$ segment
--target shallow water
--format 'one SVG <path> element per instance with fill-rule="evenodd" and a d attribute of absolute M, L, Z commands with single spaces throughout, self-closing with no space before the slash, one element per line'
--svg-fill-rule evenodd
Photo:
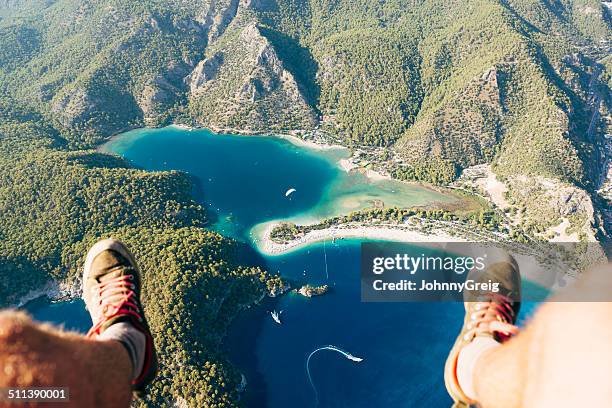
<path fill-rule="evenodd" d="M 259 136 L 218 135 L 205 130 L 187 131 L 174 126 L 161 129 L 141 129 L 129 132 L 105 145 L 102 150 L 119 154 L 138 166 L 150 170 L 183 170 L 193 176 L 196 182 L 196 198 L 205 204 L 216 217 L 213 228 L 236 238 L 244 238 L 250 228 L 259 223 L 277 218 L 289 218 L 309 220 L 341 214 L 371 206 L 374 200 L 381 200 L 388 206 L 410 206 L 423 205 L 436 201 L 447 202 L 453 199 L 426 188 L 390 180 L 373 181 L 358 173 L 347 173 L 338 167 L 338 159 L 348 155 L 345 149 L 316 150 L 295 145 L 286 140 L 275 137 Z M 286 192 L 293 187 L 296 191 L 286 197 Z"/>
<path fill-rule="evenodd" d="M 242 313 L 232 325 L 225 344 L 230 359 L 244 372 L 249 383 L 245 397 L 249 407 L 315 407 L 315 394 L 308 380 L 305 363 L 308 355 L 318 347 L 333 344 L 365 360 L 357 364 L 330 350 L 321 351 L 311 358 L 310 371 L 319 396 L 319 407 L 448 407 L 450 402 L 443 385 L 443 367 L 446 356 L 462 321 L 462 305 L 455 303 L 364 303 L 360 302 L 359 255 L 360 240 L 339 240 L 333 243 L 317 243 L 282 256 L 264 257 L 269 270 L 303 282 L 331 285 L 331 292 L 323 296 L 310 299 L 294 294 L 266 300 L 265 304 Z M 387 205 L 410 206 L 451 199 L 425 188 L 384 180 L 374 182 L 359 174 L 348 174 L 337 166 L 337 160 L 347 154 L 343 150 L 319 151 L 297 146 L 279 138 L 215 135 L 207 131 L 188 131 L 171 127 L 162 129 L 132 131 L 106 145 L 105 150 L 120 154 L 138 166 L 150 170 L 178 169 L 188 172 L 196 182 L 196 198 L 207 206 L 214 219 L 212 227 L 225 234 L 248 242 L 248 232 L 253 226 L 272 219 L 287 218 L 306 220 L 339 214 L 372 205 L 372 199 L 380 199 Z M 85 331 L 90 323 L 83 316 L 82 303 L 72 302 L 49 305 L 43 301 L 27 307 L 37 318 L 57 322 Z M 282 325 L 275 324 L 268 312 L 274 309 L 281 310 Z M 534 306 L 529 304 L 522 315 L 527 316 Z M 288 197 L 284 194 L 290 188 L 297 190 Z"/>

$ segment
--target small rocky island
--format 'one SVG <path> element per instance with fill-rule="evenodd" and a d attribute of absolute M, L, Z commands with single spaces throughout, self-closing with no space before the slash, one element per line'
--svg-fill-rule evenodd
<path fill-rule="evenodd" d="M 324 294 L 328 292 L 329 288 L 328 285 L 314 286 L 307 284 L 301 287 L 297 292 L 302 295 L 306 297 L 310 298 L 314 296 L 319 296 Z"/>

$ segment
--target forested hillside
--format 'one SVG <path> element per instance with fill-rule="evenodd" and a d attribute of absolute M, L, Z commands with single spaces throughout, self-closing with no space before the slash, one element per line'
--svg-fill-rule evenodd
<path fill-rule="evenodd" d="M 243 246 L 205 229 L 206 217 L 203 207 L 191 200 L 191 181 L 185 174 L 174 172 L 150 173 L 130 168 L 123 160 L 91 150 L 79 151 L 66 150 L 56 131 L 37 115 L 22 109 L 14 100 L 2 97 L 0 115 L 0 262 L 0 308 L 13 304 L 30 290 L 38 289 L 52 279 L 78 287 L 85 255 L 89 246 L 101 237 L 113 236 L 122 239 L 134 250 L 144 274 L 144 300 L 161 359 L 160 379 L 151 389 L 146 401 L 164 407 L 178 395 L 192 405 L 233 406 L 238 397 L 237 387 L 240 383 L 240 375 L 217 350 L 226 328 L 238 311 L 279 286 L 280 282 L 257 267 L 240 265 L 239 261 L 257 261 Z"/>
<path fill-rule="evenodd" d="M 92 2 L 29 0 L 4 2 L 0 7 L 0 57 L 0 79 L 5 90 L 53 123 L 71 148 L 90 147 L 111 134 L 133 126 L 159 125 L 175 121 L 222 130 L 289 132 L 321 129 L 349 146 L 379 146 L 388 148 L 386 169 L 396 177 L 448 184 L 466 167 L 491 162 L 496 174 L 511 184 L 513 176 L 544 177 L 595 192 L 605 163 L 602 158 L 603 136 L 609 127 L 610 103 L 606 57 L 610 50 L 610 15 L 598 0 L 580 0 L 551 3 L 528 0 L 389 1 L 225 0 L 216 1 L 150 0 L 137 2 L 110 0 Z"/>

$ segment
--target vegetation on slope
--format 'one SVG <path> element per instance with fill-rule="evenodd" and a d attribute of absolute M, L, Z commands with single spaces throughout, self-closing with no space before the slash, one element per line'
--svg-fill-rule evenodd
<path fill-rule="evenodd" d="M 553 177 L 589 188 L 599 168 L 596 140 L 585 136 L 592 112 L 589 106 L 589 79 L 595 68 L 592 51 L 611 36 L 600 3 L 588 0 L 550 4 L 537 1 L 461 0 L 456 2 L 391 0 L 375 3 L 368 1 L 222 1 L 199 4 L 178 0 L 169 3 L 151 0 L 136 3 L 111 0 L 85 5 L 73 0 L 59 0 L 53 3 L 27 2 L 18 7 L 1 7 L 0 35 L 7 40 L 0 43 L 0 78 L 11 94 L 51 120 L 73 147 L 88 147 L 108 135 L 131 126 L 158 125 L 173 120 L 220 129 L 271 131 L 312 130 L 321 118 L 324 131 L 335 134 L 347 145 L 391 146 L 398 158 L 397 176 L 440 183 L 455 179 L 463 167 L 494 162 L 497 174 Z"/>
<path fill-rule="evenodd" d="M 181 1 L 165 2 L 153 1 L 137 2 L 109 1 L 89 3 L 71 0 L 61 0 L 42 7 L 20 8 L 0 22 L 0 55 L 7 59 L 0 59 L 0 83 L 17 98 L 43 114 L 63 133 L 72 147 L 90 147 L 107 136 L 129 127 L 162 123 L 176 104 L 183 98 L 183 79 L 190 71 L 189 62 L 202 52 L 206 45 L 201 28 L 190 19 L 194 12 Z"/>
<path fill-rule="evenodd" d="M 120 238 L 132 248 L 143 272 L 143 301 L 157 347 L 160 351 L 160 374 L 148 391 L 146 398 L 136 402 L 140 406 L 170 406 L 179 398 L 190 406 L 209 406 L 224 407 L 235 406 L 239 398 L 238 387 L 241 381 L 241 375 L 225 358 L 221 350 L 221 341 L 232 318 L 243 308 L 252 304 L 264 295 L 267 282 L 271 290 L 279 284 L 278 279 L 272 279 L 259 268 L 239 266 L 234 259 L 244 259 L 245 249 L 215 233 L 199 228 L 163 228 L 126 227 L 112 232 L 113 236 Z M 82 261 L 87 249 L 94 241 L 89 239 L 71 246 L 64 251 L 64 257 L 74 274 Z"/>
<path fill-rule="evenodd" d="M 61 147 L 61 140 L 53 136 L 53 129 L 45 126 L 41 118 L 17 108 L 13 100 L 3 99 L 0 124 L 0 240 L 0 307 L 16 302 L 19 297 L 53 279 L 77 285 L 87 248 L 101 237 L 113 236 L 124 240 L 136 254 L 144 274 L 144 301 L 160 354 L 161 364 L 160 380 L 155 382 L 145 402 L 157 406 L 168 406 L 178 395 L 193 406 L 234 406 L 238 397 L 236 389 L 241 377 L 219 352 L 219 346 L 227 326 L 239 310 L 280 287 L 280 281 L 256 267 L 240 265 L 236 260 L 256 262 L 256 258 L 240 245 L 202 227 L 206 222 L 205 209 L 191 199 L 191 182 L 185 174 L 174 172 L 149 173 L 131 168 L 121 159 L 91 151 L 68 151 Z"/>

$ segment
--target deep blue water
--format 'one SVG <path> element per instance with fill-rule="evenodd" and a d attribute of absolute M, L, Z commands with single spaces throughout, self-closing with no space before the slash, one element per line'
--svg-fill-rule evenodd
<path fill-rule="evenodd" d="M 364 359 L 362 363 L 354 363 L 331 351 L 322 351 L 313 356 L 310 365 L 311 374 L 319 394 L 319 407 L 448 407 L 451 403 L 443 384 L 443 368 L 449 350 L 463 321 L 463 304 L 455 302 L 437 303 L 364 303 L 360 301 L 360 240 L 346 240 L 341 243 L 317 244 L 286 255 L 267 259 L 269 269 L 290 278 L 306 280 L 313 284 L 328 284 L 333 288 L 325 296 L 309 299 L 293 293 L 241 314 L 229 334 L 226 345 L 233 361 L 244 370 L 250 383 L 246 397 L 250 407 L 314 407 L 314 394 L 307 377 L 305 363 L 308 355 L 320 346 L 332 344 Z M 533 312 L 535 302 L 523 304 L 520 320 L 522 324 Z M 281 310 L 282 325 L 276 324 L 267 312 L 272 309 Z M 523 290 L 533 290 L 528 283 Z"/>
<path fill-rule="evenodd" d="M 448 407 L 450 402 L 443 385 L 443 368 L 445 359 L 462 321 L 463 306 L 457 303 L 361 303 L 360 298 L 359 259 L 359 240 L 342 240 L 335 243 L 316 244 L 282 256 L 265 258 L 269 271 L 312 284 L 329 284 L 333 289 L 324 296 L 308 299 L 296 294 L 288 294 L 242 313 L 233 324 L 225 343 L 227 354 L 246 376 L 249 384 L 244 397 L 251 407 L 315 407 L 315 397 L 306 373 L 306 357 L 319 346 L 332 344 L 364 359 L 361 363 L 353 362 L 332 351 L 324 350 L 312 356 L 310 367 L 312 377 L 318 391 L 320 407 Z M 305 218 L 328 215 L 346 207 L 364 206 L 373 198 L 383 199 L 386 203 L 415 205 L 447 198 L 429 190 L 386 182 L 370 183 L 364 178 L 346 175 L 334 163 L 341 153 L 322 153 L 299 147 L 278 139 L 261 137 L 217 136 L 205 131 L 190 132 L 173 128 L 158 130 L 138 130 L 114 141 L 105 148 L 121 154 L 138 166 L 151 170 L 177 169 L 190 173 L 196 182 L 196 197 L 207 206 L 214 218 L 213 228 L 238 239 L 248 240 L 248 231 L 256 224 L 273 219 L 290 217 Z M 27 306 L 36 318 L 86 331 L 90 323 L 80 301 L 52 304 L 41 301 Z M 275 324 L 268 313 L 271 309 L 282 310 L 283 325 Z M 294 187 L 296 192 L 287 198 L 284 191 Z M 527 316 L 534 306 L 529 304 L 522 316 Z"/>
<path fill-rule="evenodd" d="M 86 311 L 84 302 L 80 299 L 70 301 L 50 303 L 46 298 L 39 298 L 27 303 L 23 308 L 33 315 L 38 321 L 50 322 L 58 324 L 68 330 L 83 332 L 87 332 L 92 323 L 89 313 Z"/>
<path fill-rule="evenodd" d="M 364 360 L 360 363 L 355 363 L 334 352 L 322 351 L 313 356 L 310 366 L 312 377 L 319 393 L 320 407 L 399 407 L 403 406 L 446 407 L 450 402 L 444 390 L 442 370 L 448 347 L 460 326 L 462 304 L 361 303 L 360 299 L 359 260 L 359 241 L 354 240 L 335 245 L 327 243 L 325 247 L 321 244 L 284 256 L 268 260 L 270 269 L 280 271 L 285 276 L 300 278 L 305 268 L 307 281 L 314 283 L 329 283 L 332 287 L 331 293 L 311 300 L 295 294 L 282 297 L 274 307 L 282 311 L 283 325 L 274 323 L 265 307 L 248 311 L 240 316 L 229 335 L 227 346 L 233 359 L 238 366 L 245 367 L 248 379 L 254 379 L 248 400 L 251 406 L 285 407 L 289 406 L 314 407 L 314 394 L 306 376 L 305 363 L 307 355 L 320 346 L 330 344 L 340 347 Z M 327 262 L 330 279 L 326 279 L 324 249 L 327 254 Z M 239 335 L 245 332 L 258 334 L 254 337 Z"/>

